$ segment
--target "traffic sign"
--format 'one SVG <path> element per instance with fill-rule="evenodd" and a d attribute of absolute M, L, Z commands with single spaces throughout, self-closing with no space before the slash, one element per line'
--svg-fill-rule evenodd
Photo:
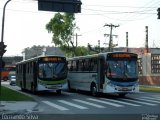
<path fill-rule="evenodd" d="M 38 0 L 38 10 L 47 11 L 63 12 L 74 13 L 80 13 L 81 11 L 81 4 L 82 4 L 80 0 Z"/>

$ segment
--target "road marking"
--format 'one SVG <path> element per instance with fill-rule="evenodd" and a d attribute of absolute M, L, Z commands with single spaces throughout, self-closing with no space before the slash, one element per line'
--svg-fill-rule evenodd
<path fill-rule="evenodd" d="M 156 104 L 148 103 L 140 101 L 133 100 L 129 99 L 124 99 L 120 98 L 123 100 L 127 101 L 134 102 L 147 105 L 154 106 L 156 106 Z"/>
<path fill-rule="evenodd" d="M 87 107 L 81 106 L 67 101 L 63 100 L 57 100 L 60 102 L 74 107 L 81 109 L 89 109 Z"/>
<path fill-rule="evenodd" d="M 58 109 L 63 111 L 64 110 L 70 110 L 66 108 L 53 103 L 48 101 L 41 101 L 44 103 L 48 105 Z"/>
<path fill-rule="evenodd" d="M 121 105 L 109 102 L 101 100 L 90 98 L 87 99 L 93 101 L 106 104 L 117 107 L 123 107 L 123 105 Z"/>
<path fill-rule="evenodd" d="M 140 98 L 144 98 L 147 99 L 145 98 L 155 100 L 160 100 L 160 99 L 153 97 L 155 98 L 149 97 L 142 97 Z"/>
<path fill-rule="evenodd" d="M 154 96 L 159 99 L 160 99 L 160 96 Z"/>
<path fill-rule="evenodd" d="M 142 105 L 132 104 L 134 103 L 129 103 L 117 100 L 109 99 L 105 98 L 101 98 L 101 99 L 108 100 L 114 102 L 120 103 L 133 106 L 140 106 Z"/>
<path fill-rule="evenodd" d="M 77 102 L 78 102 L 89 105 L 99 108 L 106 108 L 106 107 L 92 103 L 85 101 L 77 99 L 72 99 Z"/>
<path fill-rule="evenodd" d="M 160 101 L 152 100 L 140 98 L 136 98 L 137 100 L 141 100 L 151 102 L 156 103 L 160 103 Z"/>

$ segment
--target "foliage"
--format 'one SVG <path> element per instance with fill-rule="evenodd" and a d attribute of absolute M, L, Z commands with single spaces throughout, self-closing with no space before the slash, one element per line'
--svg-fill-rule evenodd
<path fill-rule="evenodd" d="M 75 55 L 80 55 L 87 51 L 86 48 L 82 47 L 76 47 L 73 42 L 72 39 L 74 31 L 76 28 L 76 23 L 74 22 L 75 18 L 74 14 L 72 13 L 65 13 L 63 14 L 57 13 L 50 21 L 46 26 L 46 28 L 48 31 L 48 32 L 53 34 L 52 40 L 55 45 L 56 46 L 60 47 L 68 56 L 69 54 L 69 56 L 74 54 Z"/>
<path fill-rule="evenodd" d="M 1 86 L 1 100 L 4 101 L 33 101 L 33 98 L 31 97 L 16 91 L 15 91 L 3 86 Z"/>

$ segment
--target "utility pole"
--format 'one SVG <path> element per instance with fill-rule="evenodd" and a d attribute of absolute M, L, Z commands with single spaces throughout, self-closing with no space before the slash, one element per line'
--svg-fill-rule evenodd
<path fill-rule="evenodd" d="M 101 51 L 100 44 L 100 40 L 98 40 L 98 46 L 99 54 Z"/>
<path fill-rule="evenodd" d="M 74 35 L 72 36 L 76 36 L 76 49 L 78 46 L 78 37 L 83 35 L 78 35 L 77 33 Z"/>
<path fill-rule="evenodd" d="M 128 32 L 126 32 L 126 43 L 127 53 L 128 51 Z"/>
<path fill-rule="evenodd" d="M 158 8 L 157 10 L 158 14 L 157 12 L 158 18 L 156 19 L 160 19 L 160 8 Z"/>
<path fill-rule="evenodd" d="M 146 31 L 146 38 L 145 45 L 145 49 L 147 53 L 149 52 L 148 49 L 148 26 L 145 27 Z"/>
<path fill-rule="evenodd" d="M 3 65 L 2 57 L 3 59 L 3 55 L 6 51 L 5 48 L 7 47 L 4 43 L 3 39 L 4 37 L 4 29 L 5 15 L 5 11 L 7 4 L 12 0 L 8 0 L 5 4 L 3 8 L 3 12 L 2 21 L 2 27 L 1 36 L 0 49 L 0 106 L 2 106 L 1 101 L 1 71 L 3 66 L 2 63 Z"/>
<path fill-rule="evenodd" d="M 105 24 L 104 27 L 106 26 L 110 27 L 110 33 L 109 37 L 110 35 L 109 44 L 109 51 L 112 52 L 113 51 L 112 47 L 113 49 L 113 40 L 112 35 L 113 37 L 112 32 L 114 26 L 115 28 L 120 26 L 119 25 L 107 24 Z"/>

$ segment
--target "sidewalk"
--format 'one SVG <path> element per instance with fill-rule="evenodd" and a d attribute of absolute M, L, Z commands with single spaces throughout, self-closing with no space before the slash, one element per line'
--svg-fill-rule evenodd
<path fill-rule="evenodd" d="M 0 114 L 14 114 L 19 113 L 17 114 L 22 113 L 26 113 L 37 112 L 35 111 L 39 112 L 38 111 L 36 108 L 38 104 L 37 102 L 33 101 L 1 101 L 0 106 Z"/>

